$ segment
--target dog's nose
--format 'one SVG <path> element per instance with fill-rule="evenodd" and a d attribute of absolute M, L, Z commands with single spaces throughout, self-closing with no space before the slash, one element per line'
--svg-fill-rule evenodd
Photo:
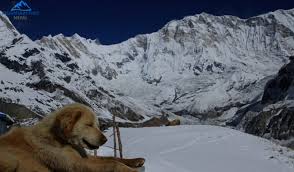
<path fill-rule="evenodd" d="M 103 135 L 101 137 L 101 145 L 105 144 L 107 142 L 107 138 Z"/>

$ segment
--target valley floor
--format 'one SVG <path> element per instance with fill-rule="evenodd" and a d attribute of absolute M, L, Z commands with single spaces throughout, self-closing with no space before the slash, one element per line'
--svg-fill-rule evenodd
<path fill-rule="evenodd" d="M 183 126 L 171 127 L 151 128 L 121 129 L 122 140 L 124 148 L 123 148 L 125 157 L 142 157 L 146 158 L 145 171 L 150 172 L 237 172 L 294 172 L 294 151 L 277 145 L 267 140 L 250 135 L 231 129 L 213 126 L 197 125 L 199 126 Z M 102 147 L 99 151 L 99 155 L 113 156 L 112 150 L 106 147 Z M 113 146 L 112 139 L 108 139 L 107 146 Z M 106 135 L 111 135 L 112 129 Z"/>

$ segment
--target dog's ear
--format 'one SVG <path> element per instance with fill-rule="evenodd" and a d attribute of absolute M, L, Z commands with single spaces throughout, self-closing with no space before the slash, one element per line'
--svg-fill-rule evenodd
<path fill-rule="evenodd" d="M 73 110 L 68 110 L 64 109 L 64 110 L 57 114 L 54 124 L 52 129 L 54 134 L 60 138 L 65 140 L 70 137 L 72 130 L 77 121 L 79 120 L 82 114 L 82 112 L 81 111 L 72 109 Z"/>

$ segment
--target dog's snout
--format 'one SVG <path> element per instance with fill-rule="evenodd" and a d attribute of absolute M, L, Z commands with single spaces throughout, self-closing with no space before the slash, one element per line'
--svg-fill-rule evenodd
<path fill-rule="evenodd" d="M 100 141 L 100 145 L 102 145 L 106 143 L 107 141 L 106 135 L 105 137 L 102 133 Z"/>

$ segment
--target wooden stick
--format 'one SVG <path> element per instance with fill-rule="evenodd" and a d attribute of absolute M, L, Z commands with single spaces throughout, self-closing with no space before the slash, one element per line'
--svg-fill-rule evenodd
<path fill-rule="evenodd" d="M 118 126 L 116 124 L 116 129 L 118 140 L 118 144 L 119 148 L 120 158 L 123 158 L 122 145 L 120 131 Z"/>
<path fill-rule="evenodd" d="M 109 148 L 114 149 L 113 147 L 109 146 L 102 146 L 100 147 L 105 147 Z M 117 148 L 117 150 L 118 150 L 118 149 Z"/>
<path fill-rule="evenodd" d="M 115 115 L 113 115 L 113 134 L 114 138 L 113 136 L 114 146 L 114 156 L 116 159 L 117 155 L 116 149 L 117 150 L 116 146 L 117 148 L 116 143 L 116 128 Z"/>

